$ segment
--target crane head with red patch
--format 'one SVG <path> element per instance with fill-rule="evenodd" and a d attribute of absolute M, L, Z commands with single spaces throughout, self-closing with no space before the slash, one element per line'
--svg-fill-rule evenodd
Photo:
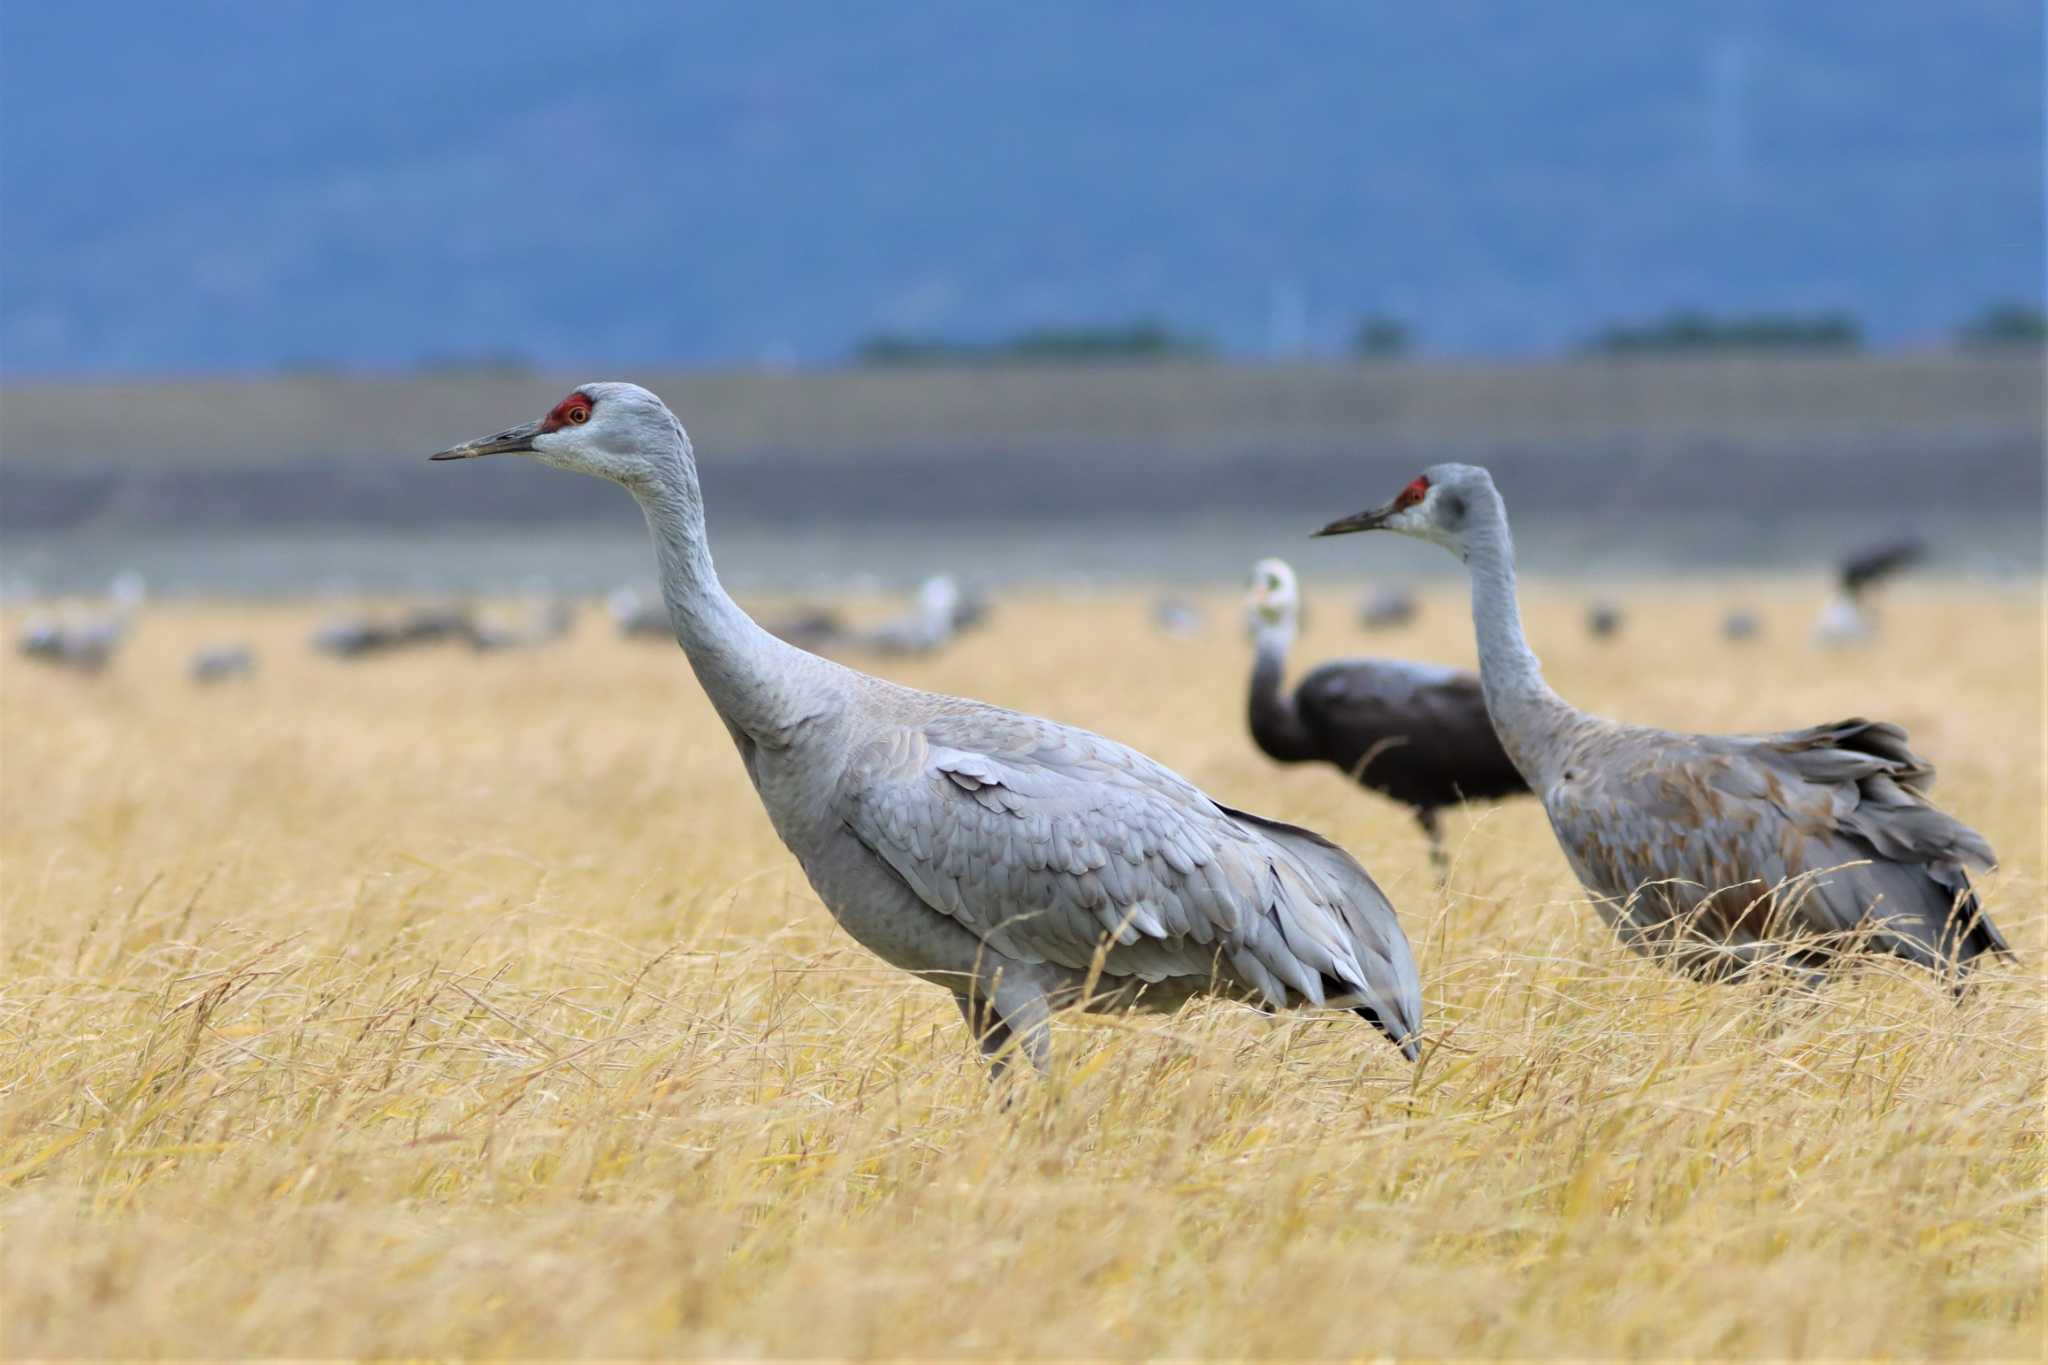
<path fill-rule="evenodd" d="M 664 472 L 674 474 L 690 454 L 680 425 L 657 396 L 638 385 L 620 382 L 582 384 L 557 401 L 542 418 L 443 450 L 429 457 L 435 460 L 460 460 L 500 454 L 528 455 L 561 469 L 596 475 L 636 488 Z"/>
<path fill-rule="evenodd" d="M 1416 475 L 1388 504 L 1333 521 L 1316 532 L 1315 536 L 1331 536 L 1371 530 L 1414 530 L 1420 527 L 1407 524 L 1414 510 L 1425 505 L 1435 485 L 1428 473 Z"/>
<path fill-rule="evenodd" d="M 473 458 L 496 454 L 538 454 L 537 438 L 588 424 L 594 413 L 596 401 L 583 387 L 562 398 L 540 421 L 527 423 L 435 453 L 428 458 L 436 461 Z"/>
<path fill-rule="evenodd" d="M 1479 466 L 1442 462 L 1429 467 L 1403 487 L 1388 504 L 1333 521 L 1314 534 L 1324 537 L 1373 530 L 1392 531 L 1437 543 L 1464 557 L 1473 537 L 1488 534 L 1496 527 L 1505 534 L 1505 514 L 1488 471 Z"/>

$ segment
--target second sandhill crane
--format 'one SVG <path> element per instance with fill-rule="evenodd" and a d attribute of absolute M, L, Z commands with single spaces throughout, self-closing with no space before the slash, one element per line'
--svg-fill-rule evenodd
<path fill-rule="evenodd" d="M 1543 803 L 1562 849 L 1602 915 L 1628 945 L 1709 980 L 1734 976 L 1765 960 L 1818 970 L 1852 947 L 1889 953 L 1937 970 L 1958 973 L 1986 954 L 2010 951 L 1979 902 L 1967 872 L 1993 863 L 1986 840 L 1927 801 L 1935 770 L 1910 749 L 1899 726 L 1856 718 L 1778 734 L 1731 736 L 1678 733 L 1603 719 L 1578 711 L 1549 688 L 1522 631 L 1505 506 L 1485 468 L 1445 463 L 1425 470 L 1388 504 L 1324 526 L 1321 536 L 1385 529 L 1435 542 L 1457 554 L 1468 567 L 1486 703 L 1508 753 Z"/>
<path fill-rule="evenodd" d="M 778 833 L 840 925 L 879 957 L 951 992 L 985 1054 L 1002 1063 L 1011 1039 L 1040 1067 L 1048 1057 L 1048 1014 L 1055 1008 L 1173 1007 L 1193 995 L 1222 993 L 1271 1008 L 1341 1006 L 1370 1019 L 1413 1060 L 1422 1020 L 1419 985 L 1409 946 L 1391 907 L 1362 866 L 1314 833 L 1225 807 L 1164 766 L 1114 741 L 1054 721 L 892 684 L 800 650 L 761 628 L 724 590 L 712 565 L 694 453 L 680 424 L 655 394 L 630 383 L 590 383 L 567 395 L 541 419 L 437 453 L 436 460 L 514 454 L 621 483 L 639 501 L 653 537 L 673 629 Z"/>
<path fill-rule="evenodd" d="M 1433 664 L 1391 659 L 1343 659 L 1315 666 L 1290 692 L 1284 685 L 1288 656 L 1298 630 L 1300 603 L 1296 574 L 1284 560 L 1266 559 L 1254 566 L 1247 608 L 1255 651 L 1247 705 L 1251 733 L 1260 750 L 1281 763 L 1321 762 L 1333 765 L 1365 787 L 1411 807 L 1430 842 L 1432 860 L 1441 871 L 1444 864 L 1439 813 L 1445 806 L 1527 792 L 1528 787 L 1503 749 L 1489 719 L 1478 678 L 1471 673 Z"/>

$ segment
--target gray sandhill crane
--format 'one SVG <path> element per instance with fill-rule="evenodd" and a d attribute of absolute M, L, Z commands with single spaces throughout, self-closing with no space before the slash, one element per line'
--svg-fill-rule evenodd
<path fill-rule="evenodd" d="M 1747 608 L 1732 608 L 1725 614 L 1722 624 L 1722 635 L 1731 642 L 1745 642 L 1760 637 L 1762 630 L 1762 620 L 1756 612 Z"/>
<path fill-rule="evenodd" d="M 1178 595 L 1166 595 L 1158 598 L 1152 603 L 1150 615 L 1155 626 L 1168 636 L 1177 639 L 1193 639 L 1202 634 L 1206 623 L 1205 613 L 1197 603 Z"/>
<path fill-rule="evenodd" d="M 1611 640 L 1619 636 L 1625 621 L 1625 615 L 1620 605 L 1610 599 L 1595 599 L 1588 605 L 1586 613 L 1586 624 L 1589 634 L 1599 640 Z"/>
<path fill-rule="evenodd" d="M 101 673 L 127 638 L 133 619 L 147 596 L 142 576 L 129 570 L 115 577 L 110 587 L 107 608 L 96 613 L 80 611 L 59 615 L 39 614 L 26 621 L 17 648 L 26 657 L 89 674 Z"/>
<path fill-rule="evenodd" d="M 1360 625 L 1369 630 L 1389 629 L 1411 623 L 1417 615 L 1418 607 L 1415 592 L 1405 586 L 1385 585 L 1372 590 L 1361 599 L 1358 613 Z"/>
<path fill-rule="evenodd" d="M 1824 607 L 1814 627 L 1815 642 L 1824 645 L 1854 644 L 1868 639 L 1875 633 L 1875 622 L 1866 597 L 1868 589 L 1923 559 L 1927 550 L 1924 541 L 1908 537 L 1867 546 L 1845 557 L 1838 566 L 1838 585 L 1836 593 Z"/>
<path fill-rule="evenodd" d="M 393 620 L 366 616 L 332 618 L 316 630 L 310 641 L 316 650 L 343 658 L 359 658 L 417 646 L 463 640 L 478 645 L 479 625 L 471 608 L 461 603 L 439 603 L 416 606 Z M 491 642 L 483 642 L 479 648 L 491 648 Z"/>
<path fill-rule="evenodd" d="M 412 608 L 400 618 L 395 627 L 396 641 L 401 644 L 421 644 L 473 639 L 475 631 L 475 618 L 471 607 L 459 602 L 429 603 Z"/>
<path fill-rule="evenodd" d="M 763 623 L 772 634 L 800 648 L 836 653 L 867 653 L 895 657 L 916 656 L 938 652 L 964 632 L 986 620 L 990 606 L 984 593 L 966 591 L 952 574 L 936 574 L 921 580 L 906 610 L 869 628 L 850 627 L 836 609 L 820 606 L 800 607 L 789 615 Z"/>
<path fill-rule="evenodd" d="M 985 596 L 967 592 L 951 574 L 937 574 L 922 580 L 907 611 L 864 632 L 852 632 L 846 643 L 884 655 L 919 655 L 934 652 L 986 619 L 989 607 Z"/>
<path fill-rule="evenodd" d="M 1415 1059 L 1422 1009 L 1413 958 L 1393 910 L 1362 866 L 1316 834 L 1221 806 L 1178 775 L 1129 748 L 1077 728 L 985 704 L 901 687 L 800 650 L 765 631 L 726 594 L 711 564 L 694 453 L 681 425 L 655 395 L 631 383 L 592 383 L 569 394 L 541 419 L 440 452 L 435 460 L 515 453 L 620 483 L 638 500 L 651 530 L 675 634 L 729 734 L 776 830 L 842 928 L 883 959 L 951 992 L 985 1054 L 1001 1065 L 1010 1039 L 1041 1068 L 1049 1052 L 1048 1013 L 1057 1006 L 1170 1008 L 1199 993 L 1240 997 L 1270 1008 L 1333 1005 L 1356 1010 Z"/>
<path fill-rule="evenodd" d="M 187 669 L 193 683 L 212 684 L 234 678 L 252 676 L 255 670 L 256 662 L 253 651 L 245 645 L 235 644 L 205 647 L 195 652 Z"/>
<path fill-rule="evenodd" d="M 468 624 L 465 637 L 472 648 L 481 653 L 537 648 L 563 638 L 573 629 L 575 617 L 575 607 L 564 597 L 543 594 L 527 606 L 523 619 L 501 620 L 483 616 L 473 617 Z"/>
<path fill-rule="evenodd" d="M 644 596 L 638 589 L 630 586 L 620 586 L 607 597 L 607 610 L 619 634 L 629 638 L 642 637 L 668 640 L 673 638 L 673 630 L 665 605 L 658 600 Z"/>
<path fill-rule="evenodd" d="M 846 645 L 854 636 L 838 611 L 826 606 L 804 606 L 765 624 L 772 634 L 788 643 L 807 650 L 821 650 Z M 672 641 L 675 633 L 672 624 L 667 624 L 664 605 L 664 631 Z"/>
<path fill-rule="evenodd" d="M 25 622 L 17 645 L 24 656 L 89 674 L 96 674 L 104 669 L 126 636 L 129 623 L 125 615 L 86 619 L 67 619 L 39 614 Z"/>
<path fill-rule="evenodd" d="M 1468 565 L 1486 703 L 1508 753 L 1541 799 L 1568 861 L 1624 942 L 1697 976 L 1720 979 L 1777 956 L 1796 967 L 1815 970 L 1858 942 L 1938 970 L 1959 972 L 1982 954 L 2010 950 L 1979 904 L 1966 871 L 1994 861 L 1987 841 L 1926 800 L 1934 769 L 1909 749 L 1903 729 L 1857 718 L 1771 736 L 1688 735 L 1610 721 L 1577 711 L 1548 687 L 1520 626 L 1511 542 L 1503 503 L 1486 469 L 1445 463 L 1427 469 L 1387 505 L 1329 524 L 1318 535 L 1387 529 L 1444 545 Z"/>
<path fill-rule="evenodd" d="M 310 642 L 315 650 L 342 658 L 357 658 L 388 650 L 401 642 L 396 627 L 367 617 L 341 617 L 326 621 L 311 636 Z"/>
<path fill-rule="evenodd" d="M 1503 749 L 1489 719 L 1477 676 L 1435 664 L 1389 659 L 1344 659 L 1318 665 L 1289 693 L 1283 686 L 1289 652 L 1298 630 L 1300 603 L 1296 574 L 1285 561 L 1267 558 L 1254 566 L 1247 610 L 1255 649 L 1248 704 L 1249 728 L 1258 747 L 1275 761 L 1330 763 L 1365 787 L 1411 807 L 1429 840 L 1433 864 L 1444 870 L 1439 812 L 1444 806 L 1526 792 L 1528 788 Z"/>

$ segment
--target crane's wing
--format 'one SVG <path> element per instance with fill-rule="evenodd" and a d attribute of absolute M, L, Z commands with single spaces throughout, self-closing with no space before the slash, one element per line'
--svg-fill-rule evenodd
<path fill-rule="evenodd" d="M 1689 920 L 1698 935 L 1739 949 L 1794 934 L 1833 936 L 1870 931 L 1874 947 L 1933 966 L 2008 947 L 1976 902 L 1965 868 L 1990 866 L 1993 852 L 1982 838 L 1925 800 L 1934 770 L 1906 747 L 1906 734 L 1896 726 L 1854 719 L 1768 737 L 1703 737 L 1625 730 L 1577 757 L 1543 799 L 1554 828 L 1581 881 L 1604 895 L 1621 899 L 1646 889 L 1623 928 L 1659 940 L 1677 919 Z"/>
<path fill-rule="evenodd" d="M 1343 1004 L 1368 1012 L 1396 1042 L 1410 1048 L 1420 1026 L 1419 985 L 1409 947 L 1391 907 L 1361 866 L 1317 835 L 1221 808 L 1183 779 L 1127 748 L 1086 732 L 1001 712 L 977 725 L 942 721 L 892 730 L 852 757 L 842 788 L 848 827 L 932 908 L 955 919 L 1005 956 L 1087 971 L 1101 947 L 1104 974 L 1147 981 L 1229 974 L 1274 1006 Z"/>

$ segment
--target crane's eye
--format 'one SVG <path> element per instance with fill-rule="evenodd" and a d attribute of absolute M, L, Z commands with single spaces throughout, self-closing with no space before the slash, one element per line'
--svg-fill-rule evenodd
<path fill-rule="evenodd" d="M 1398 494 L 1393 504 L 1396 510 L 1403 510 L 1423 500 L 1431 486 L 1428 476 L 1418 476 Z"/>
<path fill-rule="evenodd" d="M 585 424 L 589 419 L 591 414 L 589 406 L 579 404 L 569 408 L 565 415 L 565 419 L 569 424 L 576 425 Z"/>

